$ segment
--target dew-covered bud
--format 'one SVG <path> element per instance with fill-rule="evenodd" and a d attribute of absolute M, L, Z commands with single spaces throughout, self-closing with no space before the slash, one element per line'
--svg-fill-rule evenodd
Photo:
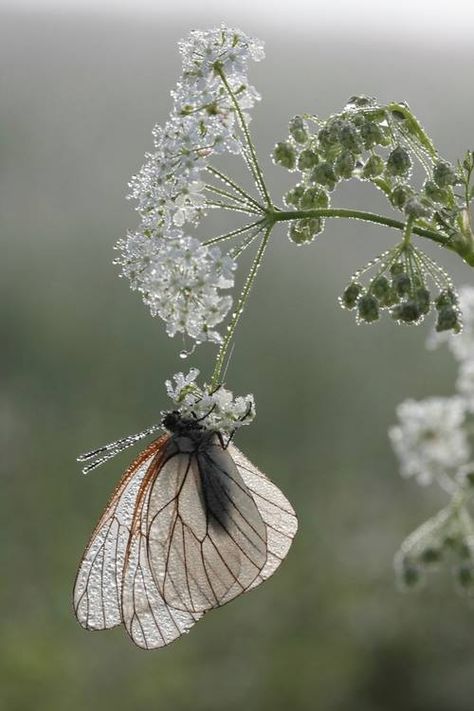
<path fill-rule="evenodd" d="M 356 108 L 360 108 L 376 106 L 376 98 L 365 95 L 354 95 L 348 100 L 345 108 L 349 109 Z"/>
<path fill-rule="evenodd" d="M 379 308 L 378 303 L 375 297 L 369 294 L 365 294 L 360 297 L 357 305 L 359 318 L 363 321 L 367 323 L 371 323 L 379 319 Z"/>
<path fill-rule="evenodd" d="M 409 197 L 404 206 L 404 211 L 406 215 L 414 218 L 418 218 L 429 217 L 432 211 L 429 206 L 417 197 Z"/>
<path fill-rule="evenodd" d="M 311 187 L 306 189 L 300 201 L 300 207 L 304 210 L 308 209 L 327 208 L 329 204 L 329 196 L 321 187 Z"/>
<path fill-rule="evenodd" d="M 303 144 L 308 140 L 308 135 L 304 121 L 301 116 L 296 116 L 289 122 L 289 132 L 292 137 L 297 143 Z"/>
<path fill-rule="evenodd" d="M 421 314 L 426 315 L 430 310 L 431 297 L 429 290 L 422 286 L 416 288 L 414 296 L 414 299 L 418 307 Z"/>
<path fill-rule="evenodd" d="M 372 121 L 365 121 L 360 128 L 360 135 L 363 142 L 364 148 L 368 150 L 377 145 L 385 145 L 386 141 L 384 133 L 381 127 L 376 123 Z"/>
<path fill-rule="evenodd" d="M 285 194 L 284 199 L 285 203 L 289 206 L 299 207 L 301 199 L 305 191 L 305 187 L 302 185 L 297 185 Z"/>
<path fill-rule="evenodd" d="M 413 194 L 413 190 L 409 186 L 403 185 L 397 185 L 392 191 L 390 195 L 390 201 L 394 207 L 402 209 L 406 202 Z"/>
<path fill-rule="evenodd" d="M 330 191 L 334 190 L 338 180 L 333 167 L 330 163 L 324 162 L 316 166 L 311 175 L 311 180 L 316 183 L 326 186 Z"/>
<path fill-rule="evenodd" d="M 468 563 L 464 563 L 459 566 L 456 570 L 456 577 L 458 582 L 461 589 L 467 592 L 473 590 L 474 586 L 474 567 Z"/>
<path fill-rule="evenodd" d="M 318 139 L 321 147 L 326 150 L 330 149 L 339 144 L 340 136 L 340 129 L 342 121 L 338 118 L 334 118 L 327 122 L 326 125 L 321 128 L 318 134 Z"/>
<path fill-rule="evenodd" d="M 393 286 L 399 295 L 403 296 L 409 293 L 411 289 L 411 282 L 410 278 L 406 273 L 402 272 L 394 275 L 392 280 Z"/>
<path fill-rule="evenodd" d="M 454 169 L 449 163 L 444 161 L 439 161 L 435 166 L 433 170 L 433 178 L 435 183 L 441 188 L 453 185 L 457 182 L 457 177 Z"/>
<path fill-rule="evenodd" d="M 442 549 L 438 547 L 434 546 L 428 546 L 423 549 L 419 556 L 420 561 L 425 564 L 430 565 L 434 564 L 439 563 L 442 558 Z"/>
<path fill-rule="evenodd" d="M 371 155 L 368 159 L 363 168 L 362 174 L 364 178 L 368 179 L 373 178 L 379 176 L 383 172 L 385 167 L 385 163 L 382 157 L 378 155 Z"/>
<path fill-rule="evenodd" d="M 357 130 L 351 122 L 346 121 L 341 124 L 340 129 L 340 142 L 343 147 L 350 151 L 357 154 L 361 152 L 361 147 L 359 138 Z"/>
<path fill-rule="evenodd" d="M 400 302 L 400 298 L 396 290 L 392 287 L 391 287 L 384 296 L 379 298 L 379 304 L 381 308 L 389 308 Z"/>
<path fill-rule="evenodd" d="M 397 146 L 388 156 L 386 168 L 388 174 L 395 176 L 403 176 L 407 174 L 411 167 L 411 160 L 408 152 L 402 146 Z"/>
<path fill-rule="evenodd" d="M 351 179 L 355 166 L 355 159 L 353 153 L 349 150 L 345 150 L 337 157 L 334 164 L 334 168 L 336 175 L 342 178 L 347 179 Z"/>
<path fill-rule="evenodd" d="M 373 279 L 370 285 L 370 289 L 372 293 L 379 301 L 385 299 L 387 295 L 391 288 L 390 284 L 387 278 L 383 275 L 379 275 Z"/>
<path fill-rule="evenodd" d="M 313 169 L 319 162 L 319 155 L 311 149 L 304 149 L 300 154 L 298 160 L 298 169 L 304 172 Z"/>
<path fill-rule="evenodd" d="M 308 218 L 304 219 L 301 219 L 291 224 L 289 230 L 289 237 L 291 241 L 298 245 L 300 245 L 311 242 L 317 234 L 319 234 L 324 229 L 324 221 L 319 218 Z"/>
<path fill-rule="evenodd" d="M 393 276 L 404 273 L 405 269 L 403 262 L 399 261 L 395 261 L 397 262 L 392 263 L 390 267 L 390 272 Z"/>
<path fill-rule="evenodd" d="M 296 152 L 294 148 L 290 143 L 286 142 L 280 142 L 276 144 L 273 154 L 273 158 L 275 163 L 280 165 L 286 168 L 291 170 L 295 168 L 296 162 Z"/>
<path fill-rule="evenodd" d="M 345 289 L 341 297 L 340 296 L 341 305 L 348 309 L 353 309 L 355 306 L 359 297 L 363 291 L 363 287 L 358 283 L 352 281 Z"/>
<path fill-rule="evenodd" d="M 434 202 L 439 204 L 448 205 L 450 200 L 449 192 L 446 188 L 442 188 L 438 187 L 436 183 L 431 180 L 427 180 L 423 187 L 424 192 L 427 197 Z"/>
<path fill-rule="evenodd" d="M 399 580 L 402 586 L 406 590 L 411 590 L 415 589 L 421 585 L 423 581 L 423 569 L 421 565 L 408 558 L 404 558 L 400 566 L 398 566 L 397 571 L 399 575 Z"/>
<path fill-rule="evenodd" d="M 391 315 L 394 320 L 400 321 L 406 323 L 414 323 L 420 318 L 421 314 L 418 304 L 413 299 L 409 299 L 394 306 L 391 312 Z"/>
<path fill-rule="evenodd" d="M 437 298 L 435 300 L 435 305 L 437 309 L 439 309 L 445 306 L 455 306 L 458 302 L 458 298 L 456 294 L 452 289 L 448 288 L 441 291 Z"/>
<path fill-rule="evenodd" d="M 449 330 L 453 330 L 455 332 L 460 332 L 461 326 L 459 319 L 459 315 L 456 309 L 448 305 L 446 305 L 439 308 L 437 322 L 435 327 L 437 332 L 441 332 Z"/>

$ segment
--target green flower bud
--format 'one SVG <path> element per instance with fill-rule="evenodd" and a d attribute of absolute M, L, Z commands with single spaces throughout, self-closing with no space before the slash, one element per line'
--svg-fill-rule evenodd
<path fill-rule="evenodd" d="M 321 187 L 312 187 L 306 189 L 301 199 L 300 204 L 301 209 L 305 210 L 308 209 L 327 208 L 329 204 L 329 196 Z"/>
<path fill-rule="evenodd" d="M 398 303 L 399 303 L 400 299 L 399 295 L 392 286 L 384 296 L 379 298 L 379 304 L 381 308 L 388 308 L 393 306 Z"/>
<path fill-rule="evenodd" d="M 394 320 L 401 321 L 405 323 L 411 323 L 415 322 L 420 318 L 421 314 L 418 304 L 412 299 L 409 299 L 393 307 L 391 315 Z"/>
<path fill-rule="evenodd" d="M 446 305 L 439 308 L 437 322 L 435 327 L 437 332 L 442 332 L 448 330 L 452 330 L 456 333 L 460 331 L 461 327 L 457 310 L 451 306 Z"/>
<path fill-rule="evenodd" d="M 403 176 L 407 175 L 411 167 L 411 160 L 407 151 L 399 145 L 388 156 L 386 169 L 389 175 L 398 176 Z"/>
<path fill-rule="evenodd" d="M 316 166 L 311 175 L 311 180 L 316 183 L 326 186 L 330 191 L 334 190 L 338 180 L 333 167 L 330 163 L 324 162 Z"/>
<path fill-rule="evenodd" d="M 305 244 L 311 242 L 318 233 L 322 232 L 324 225 L 324 221 L 319 218 L 308 218 L 304 219 L 301 219 L 292 223 L 289 229 L 289 237 L 291 241 L 298 245 Z"/>
<path fill-rule="evenodd" d="M 391 287 L 389 282 L 387 278 L 383 275 L 379 275 L 373 279 L 370 285 L 370 290 L 373 294 L 379 301 L 384 300 L 390 291 Z"/>
<path fill-rule="evenodd" d="M 459 566 L 456 572 L 456 576 L 459 584 L 461 588 L 465 590 L 472 589 L 474 585 L 474 569 L 472 565 L 466 563 Z"/>
<path fill-rule="evenodd" d="M 275 163 L 281 165 L 286 168 L 292 170 L 295 168 L 296 162 L 296 152 L 294 148 L 290 143 L 286 142 L 280 142 L 276 144 L 273 154 L 273 158 Z"/>
<path fill-rule="evenodd" d="M 445 306 L 455 306 L 458 302 L 458 298 L 456 293 L 452 289 L 448 288 L 441 291 L 437 298 L 435 300 L 435 305 L 437 309 L 439 309 Z"/>
<path fill-rule="evenodd" d="M 363 290 L 363 287 L 358 283 L 352 281 L 345 289 L 340 299 L 341 305 L 348 309 L 353 309 L 355 306 L 359 297 Z"/>
<path fill-rule="evenodd" d="M 419 557 L 421 562 L 427 564 L 434 564 L 439 562 L 442 558 L 442 551 L 440 548 L 432 546 L 427 546 L 421 553 Z"/>
<path fill-rule="evenodd" d="M 335 174 L 342 178 L 351 179 L 353 171 L 355 167 L 355 159 L 351 151 L 345 150 L 337 157 L 334 166 Z"/>
<path fill-rule="evenodd" d="M 361 152 L 361 146 L 359 137 L 356 129 L 351 122 L 346 121 L 341 124 L 340 130 L 340 142 L 343 147 L 350 151 L 357 154 Z"/>
<path fill-rule="evenodd" d="M 284 198 L 285 202 L 288 206 L 292 206 L 299 207 L 301 199 L 305 191 L 305 187 L 302 185 L 297 185 L 287 193 Z"/>
<path fill-rule="evenodd" d="M 345 109 L 369 107 L 376 106 L 376 100 L 374 97 L 370 97 L 366 95 L 354 95 L 348 100 Z"/>
<path fill-rule="evenodd" d="M 390 197 L 390 201 L 394 207 L 402 209 L 406 202 L 413 194 L 413 190 L 409 186 L 403 185 L 397 185 L 392 191 Z"/>
<path fill-rule="evenodd" d="M 435 166 L 433 170 L 433 178 L 435 183 L 441 188 L 453 185 L 457 182 L 457 177 L 454 169 L 449 163 L 444 161 L 439 161 Z"/>
<path fill-rule="evenodd" d="M 405 269 L 403 262 L 398 261 L 391 264 L 389 272 L 393 275 L 396 275 L 404 273 Z"/>
<path fill-rule="evenodd" d="M 431 180 L 427 180 L 423 187 L 424 192 L 427 197 L 434 202 L 445 205 L 449 205 L 450 197 L 448 189 L 438 187 L 436 183 Z"/>
<path fill-rule="evenodd" d="M 376 298 L 369 294 L 365 294 L 360 297 L 358 304 L 358 314 L 361 320 L 367 323 L 371 323 L 379 319 L 379 307 Z"/>
<path fill-rule="evenodd" d="M 360 128 L 360 132 L 361 138 L 363 142 L 364 148 L 368 150 L 377 145 L 384 145 L 384 134 L 382 128 L 373 121 L 367 121 L 362 124 Z"/>
<path fill-rule="evenodd" d="M 365 164 L 362 173 L 363 177 L 367 179 L 373 178 L 379 176 L 383 172 L 385 167 L 385 163 L 382 157 L 378 155 L 371 155 Z"/>
<path fill-rule="evenodd" d="M 321 146 L 325 151 L 339 144 L 340 136 L 341 119 L 337 117 L 329 120 L 320 130 L 318 134 L 318 139 Z"/>
<path fill-rule="evenodd" d="M 299 170 L 303 171 L 307 171 L 313 169 L 319 162 L 319 155 L 311 149 L 304 149 L 300 154 L 298 160 L 298 166 Z"/>
<path fill-rule="evenodd" d="M 393 286 L 399 295 L 403 296 L 409 293 L 411 289 L 411 281 L 409 277 L 406 273 L 398 273 L 393 276 L 393 281 L 392 279 Z"/>
<path fill-rule="evenodd" d="M 308 134 L 306 128 L 303 118 L 300 116 L 296 116 L 289 122 L 289 132 L 290 134 L 296 142 L 302 144 L 306 142 L 308 138 Z"/>
<path fill-rule="evenodd" d="M 408 559 L 404 559 L 402 564 L 399 569 L 400 581 L 405 589 L 414 589 L 420 586 L 423 581 L 423 571 L 421 566 L 413 561 Z"/>
<path fill-rule="evenodd" d="M 426 203 L 416 197 L 411 197 L 407 199 L 404 207 L 405 215 L 416 218 L 429 217 L 432 211 Z"/>
<path fill-rule="evenodd" d="M 420 312 L 420 314 L 425 315 L 430 312 L 430 305 L 431 299 L 429 290 L 422 286 L 416 288 L 414 298 Z"/>

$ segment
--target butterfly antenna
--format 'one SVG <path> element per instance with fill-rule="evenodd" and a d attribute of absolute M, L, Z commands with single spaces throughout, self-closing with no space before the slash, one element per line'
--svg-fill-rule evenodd
<path fill-rule="evenodd" d="M 136 434 L 130 435 L 91 451 L 82 454 L 77 457 L 77 462 L 88 462 L 88 464 L 82 468 L 82 472 L 86 474 L 128 448 L 132 446 L 138 441 L 164 427 L 159 423 L 151 426 Z"/>

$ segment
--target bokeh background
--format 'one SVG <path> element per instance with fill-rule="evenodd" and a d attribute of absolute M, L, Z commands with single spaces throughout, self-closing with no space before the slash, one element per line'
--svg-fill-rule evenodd
<path fill-rule="evenodd" d="M 134 453 L 128 452 L 88 478 L 81 477 L 76 454 L 156 421 L 167 404 L 162 381 L 184 366 L 197 365 L 207 374 L 215 351 L 207 346 L 186 363 L 177 359 L 183 344 L 168 339 L 112 265 L 113 244 L 137 219 L 125 197 L 127 181 L 151 146 L 151 127 L 166 117 L 180 62 L 175 43 L 192 28 L 232 22 L 266 40 L 267 60 L 253 67 L 252 78 L 264 99 L 254 112 L 253 128 L 260 155 L 267 157 L 274 143 L 286 135 L 288 117 L 304 110 L 324 116 L 340 109 L 354 92 L 408 101 L 447 158 L 454 160 L 472 147 L 474 104 L 472 88 L 472 6 L 456 1 L 432 14 L 428 3 L 262 3 L 252 16 L 251 2 L 226 3 L 28 3 L 23 1 L 0 7 L 0 326 L 1 330 L 0 455 L 0 709 L 11 711 L 141 710 L 204 711 L 310 710 L 362 711 L 472 711 L 474 694 L 474 608 L 453 592 L 449 574 L 436 576 L 427 590 L 406 597 L 393 585 L 392 556 L 405 535 L 443 504 L 443 496 L 401 479 L 385 433 L 402 398 L 451 393 L 456 372 L 447 352 L 426 352 L 424 345 L 431 323 L 422 328 L 358 327 L 336 302 L 351 272 L 391 244 L 395 235 L 368 225 L 333 222 L 311 247 L 294 248 L 283 232 L 276 234 L 240 330 L 228 375 L 229 385 L 238 393 L 255 392 L 259 415 L 253 426 L 238 434 L 237 444 L 285 491 L 299 514 L 300 530 L 286 562 L 270 582 L 204 619 L 190 634 L 165 650 L 146 653 L 133 646 L 122 629 L 90 634 L 77 625 L 71 609 L 71 588 L 81 551 L 117 478 Z M 345 189 L 339 205 L 386 209 L 379 196 L 354 187 Z M 453 255 L 438 254 L 460 283 L 473 283 L 473 273 Z M 264 159 L 273 193 L 279 196 L 288 184 L 285 173 Z"/>

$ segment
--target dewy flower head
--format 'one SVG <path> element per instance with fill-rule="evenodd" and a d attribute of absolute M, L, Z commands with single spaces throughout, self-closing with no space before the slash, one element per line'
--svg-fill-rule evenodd
<path fill-rule="evenodd" d="M 167 239 L 159 236 L 147 237 L 142 232 L 132 233 L 118 245 L 122 255 L 115 261 L 122 266 L 121 274 L 129 279 L 132 289 L 142 292 L 144 303 L 149 306 L 152 316 L 158 315 L 165 321 L 168 335 L 173 336 L 177 333 L 185 333 L 197 341 L 212 341 L 221 343 L 221 335 L 214 329 L 225 317 L 232 305 L 232 297 L 220 294 L 220 290 L 231 288 L 234 283 L 233 273 L 237 265 L 231 258 L 222 254 L 219 248 L 205 246 L 195 239 L 176 230 Z"/>
<path fill-rule="evenodd" d="M 468 462 L 470 457 L 470 449 L 463 426 L 465 419 L 465 404 L 460 397 L 446 398 L 432 397 L 422 401 L 406 400 L 398 406 L 397 413 L 400 423 L 390 429 L 389 434 L 394 449 L 400 461 L 402 474 L 406 476 L 414 476 L 420 484 L 428 484 L 438 477 L 443 478 L 446 474 L 455 473 L 457 469 Z"/>
<path fill-rule="evenodd" d="M 173 380 L 167 380 L 165 384 L 168 395 L 173 401 L 175 410 L 179 412 L 182 417 L 196 419 L 206 429 L 231 435 L 237 428 L 251 423 L 255 416 L 255 402 L 252 394 L 234 398 L 232 392 L 222 387 L 211 389 L 206 383 L 201 387 L 195 382 L 200 372 L 193 367 L 186 376 L 181 372 L 174 375 Z"/>

